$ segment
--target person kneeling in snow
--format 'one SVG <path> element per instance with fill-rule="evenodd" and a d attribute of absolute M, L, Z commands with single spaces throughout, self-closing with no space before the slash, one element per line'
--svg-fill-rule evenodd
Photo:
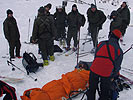
<path fill-rule="evenodd" d="M 3 99 L 4 100 L 17 100 L 17 97 L 15 92 L 15 88 L 12 87 L 4 82 L 0 80 L 0 97 L 2 97 L 4 93 L 5 94 L 6 94 Z"/>
<path fill-rule="evenodd" d="M 100 98 L 97 100 L 109 100 L 110 92 L 109 94 L 111 83 L 112 78 L 114 78 L 118 73 L 120 69 L 121 64 L 123 57 L 123 52 L 119 45 L 119 42 L 118 42 L 122 34 L 118 29 L 114 29 L 116 30 L 113 30 L 111 36 L 110 34 L 109 40 L 100 42 L 97 46 L 97 48 L 95 54 L 95 58 L 90 69 L 91 70 L 90 73 L 89 86 L 89 90 L 86 92 L 87 96 L 87 100 L 95 100 L 95 97 L 96 91 L 98 88 L 99 80 L 100 82 Z"/>

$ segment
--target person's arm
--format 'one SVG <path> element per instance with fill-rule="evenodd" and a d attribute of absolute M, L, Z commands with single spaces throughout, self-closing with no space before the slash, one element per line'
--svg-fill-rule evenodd
<path fill-rule="evenodd" d="M 39 32 L 38 34 L 39 27 L 37 23 L 37 20 L 35 19 L 33 27 L 32 38 L 32 42 L 35 42 L 38 37 L 38 36 Z"/>
<path fill-rule="evenodd" d="M 10 34 L 9 30 L 8 23 L 7 21 L 4 21 L 3 25 L 3 29 L 5 37 L 9 42 L 10 40 Z"/>

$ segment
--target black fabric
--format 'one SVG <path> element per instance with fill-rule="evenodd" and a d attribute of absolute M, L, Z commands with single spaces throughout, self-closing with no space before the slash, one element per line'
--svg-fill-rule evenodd
<path fill-rule="evenodd" d="M 18 57 L 20 56 L 20 51 L 21 45 L 20 40 L 16 40 L 18 41 L 8 41 L 9 45 L 9 50 L 10 56 L 11 58 L 15 57 L 14 53 L 14 49 L 15 50 L 17 58 Z"/>
<path fill-rule="evenodd" d="M 58 45 L 54 45 L 54 52 L 63 52 L 63 51 Z"/>
<path fill-rule="evenodd" d="M 17 100 L 16 93 L 15 92 L 15 88 L 12 87 L 5 83 L 6 82 L 0 81 L 0 89 L 1 89 L 3 94 L 6 94 L 4 98 L 2 99 L 5 100 Z"/>
<path fill-rule="evenodd" d="M 96 89 L 97 91 L 98 88 L 98 84 L 100 80 L 100 96 L 99 100 L 110 100 L 108 99 L 109 97 L 110 84 L 111 82 L 110 81 L 110 77 L 103 77 L 96 74 L 92 72 L 90 72 L 89 85 L 89 90 L 86 92 L 87 96 L 87 100 L 95 100 Z"/>
<path fill-rule="evenodd" d="M 29 73 L 34 72 L 35 73 L 41 65 L 37 63 L 37 61 L 35 60 L 37 60 L 33 53 L 29 53 L 25 52 L 23 55 L 22 63 L 27 72 L 28 75 Z"/>
<path fill-rule="evenodd" d="M 7 11 L 7 15 L 12 14 L 13 14 L 13 11 L 9 9 Z"/>

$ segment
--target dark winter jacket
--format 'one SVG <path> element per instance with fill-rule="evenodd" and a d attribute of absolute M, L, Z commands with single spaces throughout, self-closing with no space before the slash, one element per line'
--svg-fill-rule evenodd
<path fill-rule="evenodd" d="M 4 98 L 4 100 L 17 100 L 17 97 L 15 92 L 15 88 L 12 87 L 5 83 L 6 82 L 0 81 L 0 97 L 4 95 L 2 94 L 6 94 Z"/>
<path fill-rule="evenodd" d="M 9 42 L 19 40 L 20 36 L 19 31 L 17 25 L 17 23 L 14 17 L 7 17 L 4 22 L 3 24 L 3 28 L 5 37 Z"/>
<path fill-rule="evenodd" d="M 80 27 L 82 22 L 82 18 L 80 13 L 77 11 L 79 10 L 75 11 L 71 11 L 68 15 L 68 25 L 69 29 L 78 30 Z"/>
<path fill-rule="evenodd" d="M 122 19 L 120 15 L 117 15 L 119 16 L 115 16 L 117 17 L 113 19 L 112 20 L 110 24 L 110 32 L 111 32 L 115 29 L 119 29 L 120 30 L 122 26 Z"/>
<path fill-rule="evenodd" d="M 106 21 L 106 17 L 102 11 L 100 10 L 95 9 L 97 10 L 94 12 L 91 11 L 91 9 L 90 7 L 87 11 L 87 16 L 89 24 L 89 26 L 94 27 L 100 27 L 98 28 L 102 29 L 102 26 L 105 21 Z"/>
<path fill-rule="evenodd" d="M 122 7 L 118 8 L 117 12 L 118 10 L 118 13 L 122 14 L 121 15 L 121 19 L 122 17 L 123 24 L 129 25 L 130 23 L 130 12 L 128 8 L 128 6 L 126 6 L 126 7 L 122 9 Z"/>
<path fill-rule="evenodd" d="M 104 77 L 108 77 L 112 76 L 112 77 L 120 71 L 118 70 L 120 70 L 123 57 L 123 53 L 119 45 L 118 40 L 114 38 L 110 38 L 108 41 L 104 41 L 100 42 L 98 46 L 97 47 L 95 55 L 95 58 L 90 69 L 91 69 L 91 71 L 99 75 Z M 110 43 L 109 44 L 109 48 L 111 57 L 113 61 L 111 61 L 110 57 L 109 59 L 109 54 L 107 49 L 107 45 L 106 42 Z"/>
<path fill-rule="evenodd" d="M 47 15 L 41 14 L 35 19 L 33 28 L 32 37 L 33 40 L 39 39 L 43 38 L 41 39 L 45 39 L 48 40 L 53 38 L 56 37 L 56 29 L 54 24 L 54 20 L 52 16 L 51 15 Z"/>
<path fill-rule="evenodd" d="M 66 12 L 63 11 L 61 12 L 56 11 L 54 14 L 55 24 L 57 28 L 64 27 L 66 26 L 67 15 Z"/>

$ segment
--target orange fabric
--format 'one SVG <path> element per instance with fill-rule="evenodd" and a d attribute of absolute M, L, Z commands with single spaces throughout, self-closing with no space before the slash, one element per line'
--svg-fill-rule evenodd
<path fill-rule="evenodd" d="M 62 78 L 58 80 L 54 80 L 48 83 L 41 88 L 43 89 L 37 88 L 35 88 L 27 90 L 23 93 L 23 97 L 22 95 L 21 98 L 23 100 L 62 100 L 62 97 L 68 98 L 68 94 L 69 95 L 71 91 L 75 91 L 81 89 L 83 90 L 87 88 L 86 87 L 87 83 L 89 83 L 89 71 L 83 70 L 79 70 L 75 69 L 74 71 L 70 72 L 67 73 L 62 75 Z M 30 98 L 29 98 L 25 95 L 27 91 L 29 91 L 32 90 L 30 94 Z"/>
<path fill-rule="evenodd" d="M 48 96 L 49 94 L 50 100 L 56 100 L 60 99 L 61 100 L 61 97 L 66 97 L 66 93 L 64 87 L 63 89 L 63 85 L 61 81 L 59 80 L 54 80 L 48 83 L 42 87 L 42 91 L 43 91 L 47 92 Z"/>

